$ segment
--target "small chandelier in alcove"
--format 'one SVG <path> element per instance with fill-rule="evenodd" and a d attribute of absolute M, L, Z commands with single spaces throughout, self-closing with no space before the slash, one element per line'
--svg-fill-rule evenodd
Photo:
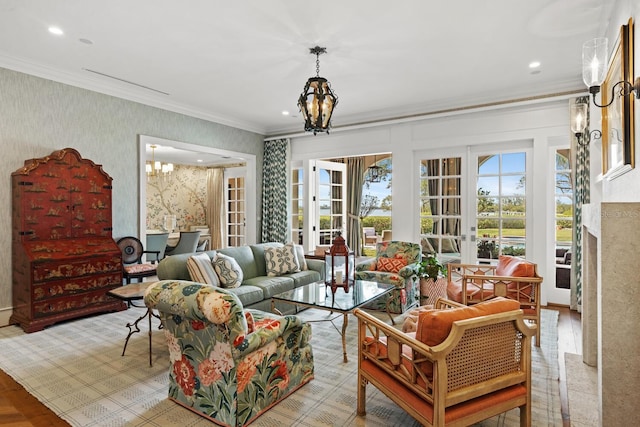
<path fill-rule="evenodd" d="M 310 49 L 310 53 L 316 55 L 316 77 L 309 78 L 298 101 L 298 105 L 305 121 L 304 131 L 315 133 L 320 132 L 328 132 L 331 125 L 331 117 L 338 100 L 337 96 L 332 91 L 329 82 L 324 78 L 319 76 L 319 55 L 327 52 L 326 48 L 317 46 Z"/>
<path fill-rule="evenodd" d="M 170 176 L 174 169 L 173 163 L 163 163 L 159 161 L 155 161 L 155 149 L 158 147 L 155 145 L 150 145 L 152 152 L 152 161 L 145 164 L 145 169 L 148 178 L 156 178 L 160 176 L 165 177 Z"/>

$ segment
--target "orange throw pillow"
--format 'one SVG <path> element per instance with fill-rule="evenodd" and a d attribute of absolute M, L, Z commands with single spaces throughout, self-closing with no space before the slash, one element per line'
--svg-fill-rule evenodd
<path fill-rule="evenodd" d="M 378 258 L 376 268 L 377 271 L 394 273 L 398 273 L 401 268 L 407 266 L 407 260 L 400 258 Z"/>

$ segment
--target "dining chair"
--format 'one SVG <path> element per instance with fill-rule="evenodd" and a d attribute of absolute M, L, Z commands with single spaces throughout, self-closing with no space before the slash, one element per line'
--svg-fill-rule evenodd
<path fill-rule="evenodd" d="M 167 246 L 165 251 L 165 255 L 168 256 L 185 253 L 195 253 L 197 249 L 198 244 L 201 232 L 200 230 L 196 231 L 181 231 L 180 236 L 178 242 L 175 247 Z"/>
<path fill-rule="evenodd" d="M 155 233 L 146 235 L 146 247 L 148 252 L 146 257 L 147 261 L 158 262 L 164 258 L 168 240 L 169 234 L 168 232 L 164 233 Z M 157 254 L 155 253 L 157 250 Z"/>
<path fill-rule="evenodd" d="M 141 282 L 144 277 L 148 277 L 156 275 L 157 264 L 155 262 L 143 262 L 142 258 L 145 254 L 158 257 L 160 252 L 158 251 L 145 251 L 142 242 L 135 237 L 131 236 L 121 238 L 116 242 L 122 253 L 123 277 L 129 285 L 132 279 L 136 279 Z"/>

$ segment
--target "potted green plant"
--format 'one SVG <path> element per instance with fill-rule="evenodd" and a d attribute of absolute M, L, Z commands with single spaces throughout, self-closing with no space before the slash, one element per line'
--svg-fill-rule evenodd
<path fill-rule="evenodd" d="M 446 266 L 441 263 L 435 255 L 430 254 L 425 256 L 418 264 L 416 271 L 416 273 L 420 279 L 430 279 L 434 280 L 447 274 L 447 270 Z"/>
<path fill-rule="evenodd" d="M 425 256 L 424 256 L 417 266 L 416 273 L 420 281 L 420 305 L 424 305 L 430 297 L 434 300 L 438 297 L 446 297 L 446 283 L 438 282 L 438 279 L 446 275 L 447 273 L 447 267 L 439 261 L 435 255 L 430 254 Z"/>

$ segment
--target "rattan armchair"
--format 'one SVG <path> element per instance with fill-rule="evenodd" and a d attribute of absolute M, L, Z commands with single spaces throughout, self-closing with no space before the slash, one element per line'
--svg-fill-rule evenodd
<path fill-rule="evenodd" d="M 539 325 L 540 317 L 540 288 L 543 278 L 538 275 L 536 264 L 517 257 L 507 256 L 500 256 L 497 265 L 448 263 L 447 268 L 448 273 L 447 288 L 448 298 L 466 305 L 475 304 L 500 296 L 518 301 L 524 313 L 524 318 Z M 535 345 L 540 347 L 540 327 L 536 331 Z"/>
<path fill-rule="evenodd" d="M 359 416 L 366 416 L 366 386 L 372 384 L 424 426 L 467 426 L 518 407 L 521 427 L 531 426 L 531 340 L 534 330 L 525 323 L 517 302 L 500 297 L 474 306 L 456 307 L 456 304 L 439 299 L 436 303 L 437 310 L 426 311 L 420 314 L 417 331 L 413 333 L 403 333 L 358 308 L 353 312 L 359 321 L 358 334 L 358 369 L 357 412 Z M 432 331 L 445 332 L 436 339 Z M 448 310 L 441 310 L 448 307 L 455 307 Z"/>

